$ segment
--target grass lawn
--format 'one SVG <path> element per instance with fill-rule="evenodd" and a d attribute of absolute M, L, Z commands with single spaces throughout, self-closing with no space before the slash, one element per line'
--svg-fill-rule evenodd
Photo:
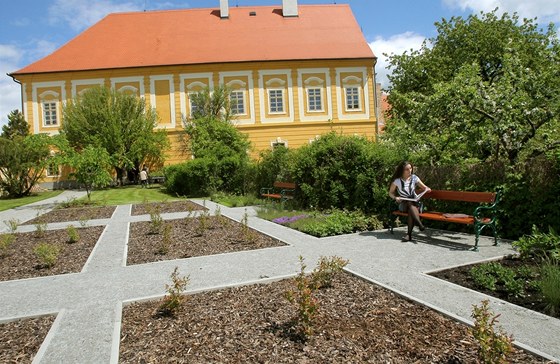
<path fill-rule="evenodd" d="M 64 191 L 59 190 L 55 191 L 49 191 L 43 192 L 20 198 L 9 198 L 11 199 L 3 198 L 0 199 L 0 211 L 2 211 L 14 208 L 39 201 L 53 197 L 54 197 L 62 193 Z"/>
<path fill-rule="evenodd" d="M 263 200 L 260 199 L 253 195 L 246 195 L 242 196 L 222 193 L 217 193 L 212 195 L 210 199 L 214 202 L 224 205 L 228 207 L 238 207 L 258 205 L 262 204 Z"/>
<path fill-rule="evenodd" d="M 116 187 L 92 192 L 91 197 L 92 202 L 97 205 L 115 205 L 130 204 L 148 202 L 156 202 L 182 200 L 185 198 L 180 198 L 167 193 L 163 187 L 156 186 L 152 186 L 149 188 L 142 188 L 139 186 L 126 186 L 124 187 Z M 87 197 L 83 197 L 79 201 L 87 201 Z"/>

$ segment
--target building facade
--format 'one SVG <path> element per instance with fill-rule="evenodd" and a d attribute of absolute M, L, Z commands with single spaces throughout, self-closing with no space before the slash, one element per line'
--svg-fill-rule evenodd
<path fill-rule="evenodd" d="M 158 127 L 166 130 L 171 143 L 166 160 L 168 164 L 181 162 L 189 158 L 181 148 L 182 121 L 192 113 L 190 95 L 207 87 L 211 89 L 217 85 L 226 85 L 231 90 L 230 99 L 237 127 L 248 135 L 254 147 L 253 154 L 282 143 L 288 147 L 297 147 L 311 142 L 322 134 L 331 131 L 374 138 L 378 132 L 374 68 L 376 59 L 363 36 L 348 5 L 322 5 L 298 6 L 296 0 L 284 0 L 282 7 L 242 7 L 229 9 L 227 0 L 221 0 L 219 9 L 197 9 L 111 14 L 50 55 L 10 75 L 21 84 L 23 112 L 34 133 L 56 134 L 63 123 L 62 109 L 65 102 L 78 96 L 90 87 L 102 85 L 144 98 L 148 106 L 156 109 L 159 117 Z M 48 179 L 58 179 L 58 171 L 49 171 Z"/>

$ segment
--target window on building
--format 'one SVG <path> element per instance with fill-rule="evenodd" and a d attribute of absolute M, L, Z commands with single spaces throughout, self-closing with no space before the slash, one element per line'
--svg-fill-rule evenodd
<path fill-rule="evenodd" d="M 308 90 L 307 88 L 308 102 L 308 111 L 323 111 L 322 102 L 321 92 L 321 88 L 309 88 Z"/>
<path fill-rule="evenodd" d="M 198 110 L 199 112 L 197 105 L 192 102 L 192 97 L 197 93 L 195 92 L 190 92 L 188 93 L 189 107 L 190 117 L 194 117 L 192 116 L 195 115 Z"/>
<path fill-rule="evenodd" d="M 230 93 L 230 102 L 231 110 L 232 114 L 237 115 L 242 115 L 246 114 L 245 110 L 244 91 L 242 90 L 235 90 Z"/>
<path fill-rule="evenodd" d="M 47 102 L 43 102 L 43 117 L 44 125 L 56 125 L 58 124 L 57 115 L 57 102 L 48 101 Z"/>
<path fill-rule="evenodd" d="M 346 89 L 345 87 L 346 93 L 346 110 L 359 110 L 361 109 L 360 105 L 360 101 L 359 88 L 357 87 L 347 87 Z"/>
<path fill-rule="evenodd" d="M 51 159 L 51 160 L 47 162 L 46 171 L 46 175 L 49 177 L 58 177 L 60 174 L 59 166 Z"/>
<path fill-rule="evenodd" d="M 282 89 L 279 89 L 275 90 L 269 90 L 269 99 L 270 113 L 284 113 L 284 108 L 283 91 Z"/>

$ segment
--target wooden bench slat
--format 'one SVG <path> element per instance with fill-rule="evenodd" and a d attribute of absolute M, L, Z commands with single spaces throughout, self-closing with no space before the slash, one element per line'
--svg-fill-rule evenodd
<path fill-rule="evenodd" d="M 427 198 L 442 200 L 461 201 L 467 202 L 488 203 L 493 203 L 495 200 L 496 194 L 491 192 L 481 192 L 459 191 L 435 190 L 430 191 L 432 192 L 427 193 L 422 197 Z"/>
<path fill-rule="evenodd" d="M 287 189 L 294 189 L 296 188 L 296 184 L 295 183 L 283 182 L 274 182 L 273 184 L 274 188 Z"/>

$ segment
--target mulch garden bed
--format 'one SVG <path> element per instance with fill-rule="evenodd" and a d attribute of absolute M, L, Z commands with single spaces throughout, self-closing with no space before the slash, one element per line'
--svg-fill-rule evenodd
<path fill-rule="evenodd" d="M 31 363 L 45 338 L 55 318 L 54 316 L 45 316 L 37 318 L 19 320 L 6 323 L 0 324 L 0 363 Z"/>
<path fill-rule="evenodd" d="M 454 321 L 428 308 L 405 299 L 387 290 L 347 274 L 342 274 L 335 278 L 333 288 L 318 290 L 319 314 L 314 328 L 315 334 L 307 341 L 295 340 L 291 332 L 291 321 L 297 309 L 285 299 L 285 292 L 295 287 L 291 280 L 226 289 L 189 295 L 174 318 L 156 314 L 161 301 L 134 303 L 123 308 L 120 349 L 120 363 L 377 363 L 477 363 L 477 344 L 465 325 Z M 546 360 L 516 349 L 510 363 L 545 363 Z"/>
<path fill-rule="evenodd" d="M 496 291 L 482 288 L 477 286 L 469 273 L 472 268 L 478 264 L 472 264 L 433 273 L 431 275 L 438 278 L 460 285 L 503 300 L 541 313 L 546 315 L 550 315 L 545 309 L 546 304 L 544 303 L 542 295 L 537 289 L 526 289 L 525 295 L 519 296 L 509 296 L 505 290 L 498 286 Z M 498 261 L 503 266 L 514 269 L 518 268 L 522 266 L 527 266 L 533 268 L 538 268 L 538 263 L 534 258 L 522 260 L 517 257 L 513 256 L 507 257 Z"/>
<path fill-rule="evenodd" d="M 127 259 L 127 263 L 131 265 L 158 261 L 178 259 L 216 254 L 281 246 L 286 245 L 276 239 L 260 233 L 228 218 L 221 216 L 208 216 L 201 218 L 189 218 L 164 221 L 157 234 L 152 233 L 152 222 L 138 222 L 130 224 Z M 166 239 L 165 225 L 169 226 L 168 231 L 169 235 Z"/>
<path fill-rule="evenodd" d="M 132 210 L 132 214 L 133 216 L 150 214 L 150 212 L 155 211 L 159 211 L 159 213 L 186 212 L 191 211 L 204 210 L 208 210 L 200 205 L 190 201 L 184 201 L 163 202 L 159 203 L 149 203 L 137 204 L 133 205 Z"/>
<path fill-rule="evenodd" d="M 117 206 L 104 206 L 100 207 L 89 207 L 67 208 L 58 208 L 37 217 L 29 221 L 25 222 L 26 225 L 30 225 L 40 223 L 52 223 L 72 221 L 86 221 L 96 219 L 103 219 L 110 218 L 115 210 Z"/>
<path fill-rule="evenodd" d="M 69 236 L 66 230 L 47 230 L 41 237 L 37 232 L 19 233 L 15 233 L 15 241 L 9 246 L 0 259 L 0 281 L 80 272 L 105 227 L 96 226 L 76 229 L 80 237 L 78 241 L 74 243 L 68 243 Z M 50 268 L 45 267 L 35 254 L 34 249 L 39 243 L 46 243 L 51 244 L 59 248 L 59 255 L 56 263 Z"/>

